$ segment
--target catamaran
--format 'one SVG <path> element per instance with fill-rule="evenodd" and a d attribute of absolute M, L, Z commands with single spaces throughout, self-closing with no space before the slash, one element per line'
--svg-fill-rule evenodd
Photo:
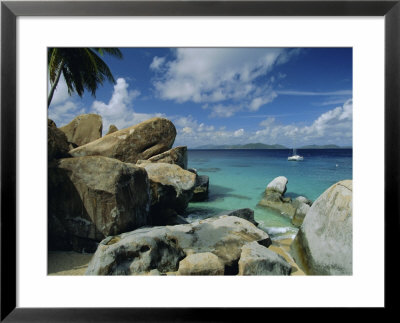
<path fill-rule="evenodd" d="M 303 156 L 298 155 L 295 148 L 294 150 L 293 148 L 293 155 L 289 157 L 288 156 L 288 161 L 299 161 L 304 159 Z"/>

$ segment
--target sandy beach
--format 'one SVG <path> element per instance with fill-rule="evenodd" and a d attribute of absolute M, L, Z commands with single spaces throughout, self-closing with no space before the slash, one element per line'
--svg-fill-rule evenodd
<path fill-rule="evenodd" d="M 53 251 L 48 253 L 48 275 L 65 275 L 69 276 L 76 275 L 84 275 L 87 267 L 93 255 L 93 254 L 84 253 L 84 254 L 71 251 Z"/>

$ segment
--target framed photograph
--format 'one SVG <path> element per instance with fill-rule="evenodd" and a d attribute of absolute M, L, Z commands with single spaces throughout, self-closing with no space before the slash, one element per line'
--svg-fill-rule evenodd
<path fill-rule="evenodd" d="M 283 308 L 391 308 L 387 279 L 396 276 L 388 262 L 396 250 L 390 238 L 398 234 L 399 111 L 400 1 L 265 1 L 3 1 L 1 5 L 1 321 L 11 322 L 35 320 L 60 322 L 109 321 L 234 321 L 238 311 L 262 311 Z M 322 218 L 317 216 L 329 202 L 335 204 Z M 188 233 L 197 236 L 189 244 Z"/>

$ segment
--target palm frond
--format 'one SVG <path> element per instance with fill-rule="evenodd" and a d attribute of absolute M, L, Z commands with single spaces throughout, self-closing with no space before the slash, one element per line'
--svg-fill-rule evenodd
<path fill-rule="evenodd" d="M 124 58 L 123 57 L 123 55 L 121 51 L 117 48 L 92 48 L 93 50 L 97 52 L 98 52 L 102 57 L 105 53 L 120 59 Z"/>
<path fill-rule="evenodd" d="M 49 76 L 51 84 L 53 84 L 55 80 L 57 73 L 61 67 L 60 65 L 61 65 L 62 58 L 59 54 L 59 52 L 57 48 L 49 48 L 48 51 L 48 66 Z"/>
<path fill-rule="evenodd" d="M 100 56 L 108 54 L 118 58 L 122 58 L 122 52 L 117 48 L 48 48 L 48 67 L 49 77 L 51 82 L 58 81 L 57 76 L 59 71 L 61 70 L 67 85 L 69 95 L 76 92 L 81 98 L 85 90 L 88 90 L 94 97 L 99 85 L 103 85 L 105 79 L 115 84 L 115 80 L 109 68 Z"/>

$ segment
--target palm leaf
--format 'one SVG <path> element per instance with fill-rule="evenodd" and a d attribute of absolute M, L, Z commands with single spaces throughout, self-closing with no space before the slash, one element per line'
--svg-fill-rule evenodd
<path fill-rule="evenodd" d="M 94 96 L 99 85 L 103 85 L 105 79 L 115 84 L 115 80 L 109 68 L 100 56 L 107 54 L 118 58 L 122 58 L 122 52 L 117 48 L 48 48 L 48 69 L 50 81 L 53 83 L 55 82 L 59 71 L 61 70 L 66 82 L 69 94 L 76 93 L 81 97 L 86 89 Z"/>

